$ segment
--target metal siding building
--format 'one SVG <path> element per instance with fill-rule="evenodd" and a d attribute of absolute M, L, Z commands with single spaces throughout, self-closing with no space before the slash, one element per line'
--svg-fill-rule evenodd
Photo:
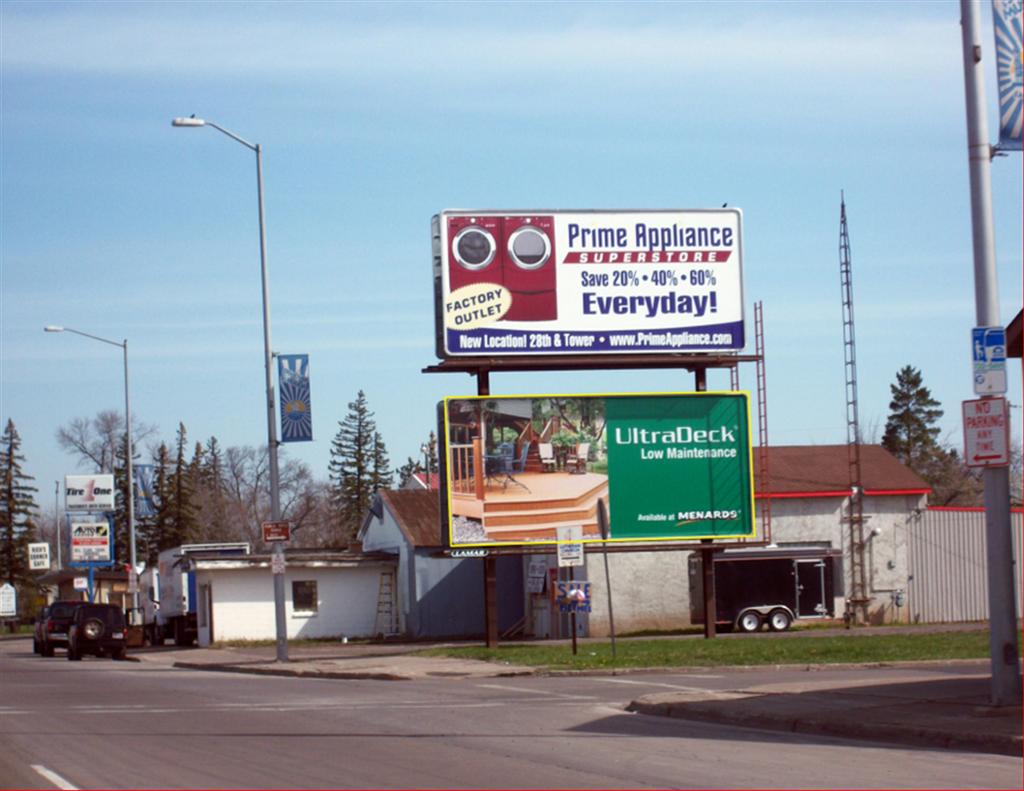
<path fill-rule="evenodd" d="M 987 583 L 987 563 L 984 510 L 978 509 L 957 509 L 929 508 L 908 524 L 908 567 L 907 600 L 908 615 L 911 622 L 932 623 L 988 620 L 989 614 Z M 1014 547 L 1016 606 L 1018 617 L 1022 609 L 1020 566 L 1022 525 L 1024 514 L 1020 508 L 1010 513 Z"/>

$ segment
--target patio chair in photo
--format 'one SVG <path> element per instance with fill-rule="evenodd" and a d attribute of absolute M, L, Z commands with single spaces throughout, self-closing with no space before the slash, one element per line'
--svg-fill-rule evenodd
<path fill-rule="evenodd" d="M 504 464 L 502 485 L 504 489 L 511 483 L 519 486 L 530 492 L 529 488 L 523 483 L 514 477 L 515 474 L 522 474 L 524 471 L 529 450 L 529 443 L 525 443 L 520 458 L 518 459 L 509 458 L 504 460 Z"/>
<path fill-rule="evenodd" d="M 554 452 L 552 443 L 539 443 L 538 448 L 540 459 L 542 466 L 544 472 L 554 472 L 557 468 L 557 463 Z"/>
<path fill-rule="evenodd" d="M 566 460 L 566 468 L 573 473 L 585 473 L 589 452 L 590 443 L 580 443 L 574 451 L 570 452 Z"/>

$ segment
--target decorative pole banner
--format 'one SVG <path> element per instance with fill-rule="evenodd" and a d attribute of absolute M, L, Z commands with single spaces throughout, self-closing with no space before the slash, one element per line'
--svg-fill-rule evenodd
<path fill-rule="evenodd" d="M 135 512 L 137 516 L 148 517 L 156 514 L 153 485 L 154 465 L 146 464 L 135 464 L 133 468 L 135 479 Z"/>
<path fill-rule="evenodd" d="M 1022 0 L 993 0 L 993 12 L 995 45 L 996 49 L 1000 120 L 1000 140 L 997 149 L 1022 151 L 1022 102 L 1024 98 L 1024 88 L 1022 84 L 1022 72 L 1024 68 L 1024 53 L 1022 49 Z"/>
<path fill-rule="evenodd" d="M 289 442 L 312 441 L 311 409 L 308 354 L 298 355 L 278 355 L 279 368 L 278 375 L 281 409 L 281 442 Z"/>

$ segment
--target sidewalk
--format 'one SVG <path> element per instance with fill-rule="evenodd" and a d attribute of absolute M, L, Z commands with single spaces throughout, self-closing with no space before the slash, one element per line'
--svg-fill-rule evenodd
<path fill-rule="evenodd" d="M 820 677 L 809 667 L 805 677 L 793 683 L 744 684 L 746 674 L 734 668 L 735 684 L 729 690 L 682 692 L 647 695 L 631 702 L 626 709 L 638 713 L 764 729 L 844 737 L 914 746 L 1022 756 L 1022 707 L 995 708 L 989 704 L 990 684 L 988 675 L 958 674 L 954 669 L 987 666 L 987 659 L 972 662 L 914 663 L 914 667 L 922 669 L 922 680 L 899 683 L 882 683 L 866 674 L 859 680 L 838 682 Z M 382 644 L 290 646 L 288 663 L 277 663 L 275 646 L 214 649 L 139 649 L 131 657 L 143 662 L 197 670 L 334 679 L 406 680 L 432 678 L 482 678 L 521 675 L 552 675 L 546 669 L 470 660 L 418 656 L 413 653 L 430 645 Z"/>

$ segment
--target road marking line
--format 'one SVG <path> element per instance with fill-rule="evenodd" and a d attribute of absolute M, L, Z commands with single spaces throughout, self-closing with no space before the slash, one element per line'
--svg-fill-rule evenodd
<path fill-rule="evenodd" d="M 710 690 L 703 688 L 691 686 L 677 685 L 665 683 L 639 681 L 616 678 L 602 678 L 599 680 L 609 683 L 613 683 L 665 688 L 689 692 L 696 692 L 710 695 L 719 694 L 714 690 Z"/>
<path fill-rule="evenodd" d="M 63 791 L 78 791 L 77 787 L 59 775 L 45 767 L 40 765 L 31 765 L 31 768 L 48 781 Z"/>
<path fill-rule="evenodd" d="M 497 684 L 476 684 L 475 686 L 479 688 L 483 688 L 503 690 L 519 692 L 557 698 L 580 700 L 597 700 L 594 696 L 575 695 L 541 690 L 536 690 L 528 688 Z"/>

